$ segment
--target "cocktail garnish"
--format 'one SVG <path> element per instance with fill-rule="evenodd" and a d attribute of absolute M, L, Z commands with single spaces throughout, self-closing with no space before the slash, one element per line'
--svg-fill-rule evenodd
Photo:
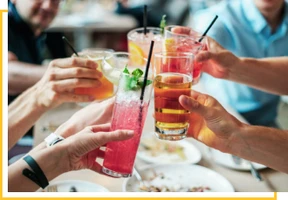
<path fill-rule="evenodd" d="M 132 72 L 130 77 L 127 76 L 125 82 L 125 90 L 139 90 L 143 86 L 143 82 L 142 80 L 138 80 L 143 76 L 143 71 L 141 69 L 137 68 Z M 126 65 L 123 71 L 124 74 L 126 74 L 130 75 L 130 73 L 128 69 L 127 70 L 127 65 Z M 147 80 L 146 86 L 151 84 L 152 82 L 151 80 Z"/>
<path fill-rule="evenodd" d="M 166 26 L 166 18 L 165 20 L 166 16 L 167 15 L 163 15 L 161 21 L 160 22 L 161 34 L 163 35 L 164 34 L 164 30 Z"/>

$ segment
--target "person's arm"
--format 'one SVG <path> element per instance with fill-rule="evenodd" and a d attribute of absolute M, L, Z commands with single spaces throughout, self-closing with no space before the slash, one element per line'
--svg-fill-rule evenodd
<path fill-rule="evenodd" d="M 15 144 L 33 125 L 42 114 L 48 110 L 57 106 L 65 102 L 87 102 L 92 101 L 95 99 L 88 95 L 80 95 L 74 94 L 74 89 L 80 87 L 96 87 L 101 84 L 98 79 L 102 76 L 101 72 L 97 71 L 97 63 L 93 62 L 93 61 L 81 58 L 68 58 L 66 59 L 58 59 L 51 62 L 46 72 L 40 81 L 17 98 L 14 102 L 9 105 L 8 120 L 8 149 L 12 148 Z"/>
<path fill-rule="evenodd" d="M 214 40 L 210 38 L 208 38 L 207 46 L 209 51 L 203 51 L 198 54 L 195 58 L 197 62 L 203 62 L 203 71 L 211 75 L 216 78 L 219 78 L 229 80 L 248 85 L 255 88 L 266 91 L 271 93 L 284 95 L 288 93 L 288 80 L 286 76 L 288 73 L 288 57 L 278 57 L 258 59 L 254 58 L 239 58 L 229 51 L 226 50 Z"/>
<path fill-rule="evenodd" d="M 193 92 L 191 97 L 184 96 L 182 95 L 179 100 L 182 106 L 191 112 L 190 119 L 191 123 L 194 122 L 189 129 L 188 137 L 193 137 L 206 145 L 224 152 L 233 154 L 248 160 L 254 161 L 283 172 L 288 173 L 288 154 L 286 153 L 288 150 L 288 131 L 287 131 L 264 127 L 248 125 L 241 122 L 230 114 L 211 96 L 203 94 L 197 92 Z"/>
<path fill-rule="evenodd" d="M 283 95 L 288 95 L 288 77 L 287 79 L 288 71 L 288 57 L 275 57 L 273 58 L 256 59 L 250 58 L 241 58 L 239 63 L 230 68 L 230 72 L 227 78 L 229 80 L 245 84 L 258 89 L 266 91 L 271 93 Z"/>
<path fill-rule="evenodd" d="M 117 141 L 129 139 L 133 136 L 133 131 L 127 130 L 120 130 L 109 132 L 110 128 L 109 124 L 106 125 L 92 126 L 86 128 L 80 132 L 62 141 L 51 147 L 45 147 L 41 144 L 42 147 L 35 151 L 28 152 L 29 154 L 38 164 L 49 181 L 61 174 L 70 171 L 84 169 L 90 169 L 96 172 L 101 173 L 102 166 L 99 163 L 95 162 L 97 157 L 104 157 L 104 152 L 98 148 L 111 141 Z M 35 183 L 23 175 L 22 172 L 26 167 L 31 170 L 27 163 L 22 158 L 8 167 L 8 192 L 24 192 L 37 190 L 40 187 Z"/>
<path fill-rule="evenodd" d="M 8 108 L 8 150 L 10 150 L 17 142 L 33 125 L 40 117 L 42 114 L 48 110 L 47 108 L 38 104 L 37 100 L 37 96 L 35 96 L 35 87 L 32 87 L 23 93 L 10 104 Z"/>
<path fill-rule="evenodd" d="M 47 68 L 48 67 L 37 65 L 31 64 L 23 62 L 18 61 L 18 60 L 15 54 L 11 52 L 8 52 L 8 91 L 9 95 L 15 95 L 19 94 L 24 91 L 28 88 L 32 86 L 41 79 L 45 72 Z"/>

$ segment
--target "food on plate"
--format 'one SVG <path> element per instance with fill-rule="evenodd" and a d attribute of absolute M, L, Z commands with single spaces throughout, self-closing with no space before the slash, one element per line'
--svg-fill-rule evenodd
<path fill-rule="evenodd" d="M 141 152 L 145 151 L 148 155 L 153 157 L 157 157 L 164 154 L 169 154 L 167 155 L 176 157 L 175 161 L 176 160 L 186 160 L 187 158 L 185 154 L 184 149 L 181 145 L 176 142 L 162 141 L 158 139 L 153 137 L 149 138 L 144 138 L 142 139 L 139 147 L 139 151 Z"/>
<path fill-rule="evenodd" d="M 211 191 L 210 187 L 206 186 L 192 186 L 182 185 L 174 181 L 173 181 L 168 177 L 166 177 L 163 173 L 155 174 L 157 173 L 153 171 L 154 176 L 148 179 L 143 181 L 143 182 L 139 187 L 140 191 L 149 192 L 211 192 Z"/>

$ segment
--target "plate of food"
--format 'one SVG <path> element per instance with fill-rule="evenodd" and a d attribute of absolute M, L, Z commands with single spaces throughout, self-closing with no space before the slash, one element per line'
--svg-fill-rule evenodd
<path fill-rule="evenodd" d="M 41 191 L 44 192 L 109 192 L 109 190 L 102 186 L 91 182 L 76 180 L 68 180 L 64 181 L 55 181 L 53 184 L 53 182 L 43 190 Z"/>
<path fill-rule="evenodd" d="M 212 159 L 217 163 L 225 167 L 226 167 L 237 170 L 244 171 L 250 171 L 251 169 L 250 161 L 237 157 L 234 156 L 234 157 L 230 154 L 224 153 L 220 151 L 214 149 L 210 149 L 212 150 L 210 151 Z M 259 170 L 267 168 L 267 167 L 263 165 L 258 163 L 252 162 L 252 163 L 256 170 Z"/>
<path fill-rule="evenodd" d="M 201 159 L 201 154 L 199 150 L 191 143 L 185 140 L 177 141 L 169 141 L 161 140 L 155 137 L 143 137 L 141 139 L 137 155 L 137 158 L 149 163 L 160 164 L 184 163 L 189 164 L 187 163 L 193 164 L 198 163 Z"/>
<path fill-rule="evenodd" d="M 230 182 L 224 177 L 216 172 L 204 167 L 198 165 L 178 164 L 161 164 L 147 167 L 138 171 L 144 181 L 140 182 L 138 181 L 135 175 L 124 181 L 123 186 L 123 191 L 128 192 L 234 192 L 234 189 Z"/>

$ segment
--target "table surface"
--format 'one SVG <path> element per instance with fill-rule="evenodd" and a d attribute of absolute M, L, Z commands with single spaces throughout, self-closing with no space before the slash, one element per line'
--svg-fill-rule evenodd
<path fill-rule="evenodd" d="M 208 168 L 217 172 L 229 180 L 237 192 L 261 192 L 288 191 L 288 175 L 268 168 L 260 171 L 264 181 L 259 182 L 247 171 L 239 171 L 227 168 L 217 164 L 212 159 L 206 146 L 190 138 L 186 140 L 194 144 L 199 149 L 202 154 L 202 160 L 197 164 Z M 81 108 L 72 104 L 67 104 L 50 111 L 43 115 L 38 121 L 35 126 L 35 132 L 34 140 L 36 145 L 42 141 L 54 129 L 69 118 L 74 113 Z M 64 180 L 83 180 L 92 182 L 103 186 L 112 192 L 121 192 L 124 179 L 116 179 L 95 173 L 95 172 L 88 170 L 81 170 L 79 171 L 67 172 L 54 179 L 52 182 Z M 154 127 L 154 120 L 152 116 L 153 110 L 153 100 L 151 100 L 148 113 L 143 132 L 144 135 L 152 131 Z M 237 112 L 228 106 L 225 106 L 226 110 L 232 114 L 241 121 L 245 121 Z M 136 166 L 146 167 L 148 164 L 136 158 Z M 58 119 L 54 119 L 56 115 Z"/>

